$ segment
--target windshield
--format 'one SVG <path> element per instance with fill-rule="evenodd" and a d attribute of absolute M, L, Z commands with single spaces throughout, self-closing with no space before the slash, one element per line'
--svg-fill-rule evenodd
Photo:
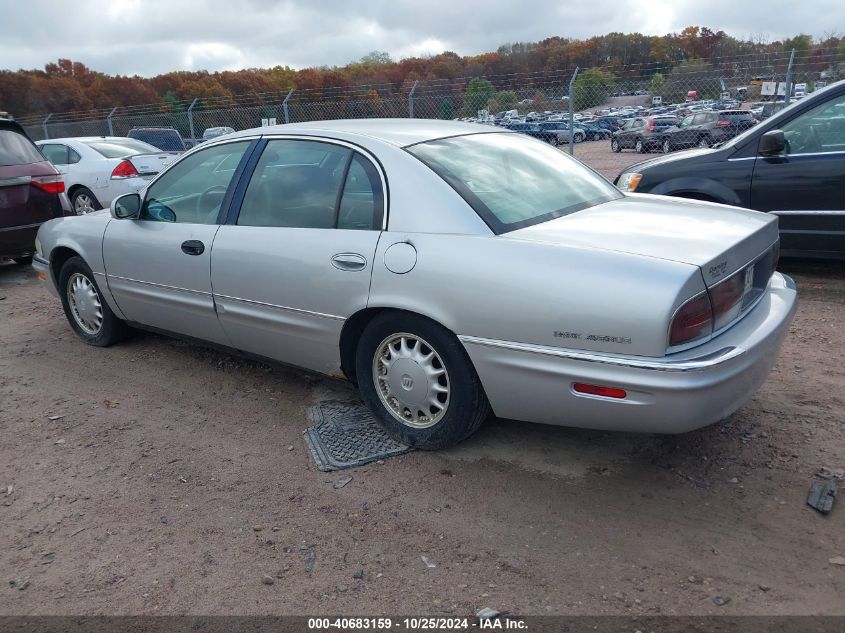
<path fill-rule="evenodd" d="M 113 140 L 82 141 L 84 144 L 96 151 L 106 158 L 121 158 L 139 154 L 158 153 L 162 152 L 158 148 L 138 140 L 127 138 L 123 139 Z"/>
<path fill-rule="evenodd" d="M 503 133 L 483 133 L 442 139 L 416 144 L 406 149 L 449 183 L 497 234 L 503 233 L 542 222 L 622 197 L 618 190 L 600 176 L 552 146 L 521 134 Z"/>

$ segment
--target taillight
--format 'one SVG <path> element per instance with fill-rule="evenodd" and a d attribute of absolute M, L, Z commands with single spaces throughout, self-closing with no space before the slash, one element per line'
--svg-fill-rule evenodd
<path fill-rule="evenodd" d="M 128 160 L 124 160 L 115 167 L 111 174 L 111 179 L 119 179 L 137 176 L 139 175 L 139 173 L 132 163 Z"/>
<path fill-rule="evenodd" d="M 652 132 L 654 129 L 654 122 L 653 120 L 649 120 L 649 121 L 645 128 L 645 131 Z"/>
<path fill-rule="evenodd" d="M 749 275 L 753 280 L 754 268 L 750 267 L 741 270 L 713 286 L 709 290 L 713 312 L 714 322 L 713 327 L 715 332 L 732 321 L 739 315 L 746 290 L 749 285 L 748 281 Z"/>
<path fill-rule="evenodd" d="M 31 179 L 31 184 L 41 190 L 48 193 L 55 194 L 63 193 L 65 190 L 65 185 L 60 175 L 50 175 L 48 176 L 33 176 Z"/>
<path fill-rule="evenodd" d="M 729 125 L 732 123 L 728 120 L 721 120 L 721 119 L 716 121 L 715 125 L 718 127 L 724 127 Z"/>
<path fill-rule="evenodd" d="M 689 300 L 678 309 L 671 323 L 669 341 L 670 347 L 685 344 L 710 335 L 713 330 L 713 311 L 707 291 Z"/>

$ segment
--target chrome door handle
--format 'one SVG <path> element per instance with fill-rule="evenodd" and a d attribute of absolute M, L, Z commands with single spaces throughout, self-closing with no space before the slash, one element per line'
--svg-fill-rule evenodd
<path fill-rule="evenodd" d="M 334 255 L 331 259 L 332 265 L 340 270 L 349 271 L 358 271 L 363 269 L 366 267 L 367 263 L 366 259 L 361 255 L 353 253 L 342 253 Z"/>

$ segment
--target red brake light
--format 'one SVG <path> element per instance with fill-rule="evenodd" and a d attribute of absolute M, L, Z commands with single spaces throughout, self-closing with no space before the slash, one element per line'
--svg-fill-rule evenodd
<path fill-rule="evenodd" d="M 573 390 L 578 393 L 621 399 L 626 398 L 627 394 L 625 390 L 618 388 L 580 383 L 573 383 Z"/>
<path fill-rule="evenodd" d="M 52 175 L 48 176 L 33 176 L 31 179 L 31 184 L 41 190 L 53 194 L 63 193 L 65 190 L 65 185 L 60 175 Z"/>
<path fill-rule="evenodd" d="M 115 167 L 111 174 L 111 179 L 125 178 L 137 176 L 139 175 L 139 173 L 132 163 L 128 160 L 124 160 Z"/>
<path fill-rule="evenodd" d="M 646 131 L 650 132 L 654 130 L 654 119 L 649 119 L 649 121 L 645 128 Z"/>
<path fill-rule="evenodd" d="M 713 330 L 713 311 L 708 294 L 705 292 L 689 300 L 678 309 L 671 324 L 669 340 L 670 347 L 688 343 L 711 334 Z"/>
<path fill-rule="evenodd" d="M 721 119 L 716 121 L 715 125 L 718 127 L 722 127 L 730 125 L 732 123 L 728 120 L 725 120 Z"/>
<path fill-rule="evenodd" d="M 714 319 L 713 329 L 718 330 L 735 318 L 741 308 L 741 304 L 746 290 L 746 274 L 754 274 L 753 268 L 744 268 L 726 279 L 711 287 L 709 291 L 711 299 Z"/>

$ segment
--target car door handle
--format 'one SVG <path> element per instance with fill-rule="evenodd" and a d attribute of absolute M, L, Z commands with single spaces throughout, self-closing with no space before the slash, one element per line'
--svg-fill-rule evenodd
<path fill-rule="evenodd" d="M 187 240 L 181 244 L 181 250 L 186 254 L 195 256 L 200 255 L 204 252 L 204 245 L 202 241 L 196 240 Z"/>
<path fill-rule="evenodd" d="M 356 271 L 364 269 L 367 263 L 366 259 L 362 255 L 351 253 L 341 253 L 334 255 L 331 259 L 332 265 L 340 270 L 349 271 Z"/>

